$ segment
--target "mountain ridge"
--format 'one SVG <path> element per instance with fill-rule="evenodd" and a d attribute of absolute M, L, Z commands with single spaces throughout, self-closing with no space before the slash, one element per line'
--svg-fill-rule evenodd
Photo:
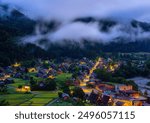
<path fill-rule="evenodd" d="M 130 34 L 128 35 L 134 34 L 135 36 L 139 33 L 146 34 L 147 37 L 144 37 L 136 39 L 132 41 L 131 42 L 130 36 L 125 38 L 126 37 L 117 37 L 106 43 L 86 39 L 82 39 L 82 40 L 77 42 L 75 41 L 65 40 L 61 40 L 65 43 L 51 42 L 50 42 L 48 47 L 47 50 L 41 48 L 34 44 L 28 43 L 25 45 L 19 44 L 17 43 L 21 40 L 17 37 L 22 37 L 35 33 L 35 27 L 39 21 L 32 20 L 19 11 L 19 10 L 14 9 L 6 16 L 1 16 L 0 19 L 0 29 L 1 27 L 0 34 L 0 66 L 3 66 L 8 65 L 15 62 L 16 61 L 38 58 L 55 58 L 64 57 L 66 56 L 75 58 L 80 57 L 95 57 L 101 53 L 102 52 L 150 52 L 150 39 L 148 35 L 150 31 L 150 23 L 142 22 L 135 20 L 130 21 L 129 26 L 123 25 L 124 28 L 120 28 L 125 32 Z M 81 23 L 93 23 L 98 22 L 99 28 L 99 30 L 107 34 L 108 33 L 110 32 L 112 28 L 114 28 L 120 24 L 118 21 L 106 19 L 97 19 L 90 17 L 86 17 L 82 18 L 78 18 L 69 23 L 83 22 Z M 43 24 L 49 28 L 45 31 L 43 31 L 42 34 L 47 34 L 47 33 L 56 31 L 62 24 L 57 21 L 54 20 L 49 22 L 45 22 L 41 21 L 40 23 Z M 7 6 L 3 8 L 7 13 Z M 125 27 L 129 27 L 129 30 L 128 28 L 126 29 Z"/>

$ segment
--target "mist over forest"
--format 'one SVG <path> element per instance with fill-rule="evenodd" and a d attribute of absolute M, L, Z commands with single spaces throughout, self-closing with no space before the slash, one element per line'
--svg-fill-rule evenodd
<path fill-rule="evenodd" d="M 150 4 L 147 0 L 135 2 L 135 0 L 131 0 L 131 4 L 128 4 L 124 1 L 116 0 L 112 0 L 110 3 L 106 0 L 102 0 L 101 2 L 97 0 L 78 0 L 43 0 L 32 0 L 34 1 L 26 0 L 21 1 L 17 0 L 1 0 L 0 3 L 0 65 L 4 66 L 21 60 L 39 58 L 51 58 L 68 57 L 75 58 L 86 57 L 93 58 L 100 54 L 104 52 L 150 52 L 150 42 L 149 33 L 150 35 L 149 8 Z"/>

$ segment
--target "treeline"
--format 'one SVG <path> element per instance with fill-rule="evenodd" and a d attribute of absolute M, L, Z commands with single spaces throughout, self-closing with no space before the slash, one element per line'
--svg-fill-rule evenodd
<path fill-rule="evenodd" d="M 102 51 L 107 52 L 120 52 L 124 53 L 137 52 L 150 52 L 150 39 L 143 39 L 132 42 L 133 41 L 126 42 L 129 40 L 121 39 L 119 40 L 116 41 L 118 42 L 113 42 L 108 44 L 104 44 L 100 46 L 102 50 Z"/>
<path fill-rule="evenodd" d="M 33 44 L 22 45 L 18 45 L 19 41 L 19 37 L 22 37 L 26 35 L 31 34 L 34 32 L 34 28 L 37 22 L 33 21 L 26 17 L 22 14 L 17 11 L 14 11 L 11 16 L 0 18 L 0 66 L 6 66 L 18 61 L 28 60 L 40 58 L 54 58 L 58 59 L 61 57 L 81 58 L 83 57 L 94 58 L 100 55 L 105 56 L 103 52 L 115 52 L 113 53 L 122 52 L 150 52 L 150 43 L 149 39 L 147 39 L 140 41 L 133 42 L 123 43 L 126 42 L 126 39 L 116 39 L 116 41 L 108 44 L 103 44 L 98 42 L 86 40 L 83 39 L 83 40 L 79 42 L 69 41 L 61 41 L 64 43 L 59 44 L 55 42 L 48 45 L 47 50 L 44 50 L 37 46 Z M 49 24 L 49 26 L 50 30 L 55 28 L 56 24 L 53 22 Z M 108 25 L 108 27 L 111 26 L 111 23 L 107 22 L 102 25 Z"/>
<path fill-rule="evenodd" d="M 102 69 L 96 69 L 95 71 L 97 78 L 105 82 L 110 82 L 116 84 L 116 83 L 120 84 L 131 85 L 133 86 L 134 90 L 138 90 L 138 86 L 134 81 L 130 80 L 128 80 L 122 76 L 118 75 L 120 74 L 116 74 L 106 71 L 108 70 Z"/>
<path fill-rule="evenodd" d="M 120 67 L 116 72 L 115 70 L 114 76 L 118 76 L 126 78 L 130 78 L 139 76 L 148 77 L 149 77 L 150 73 L 150 61 L 149 60 L 144 64 L 143 65 L 142 69 L 140 66 L 140 68 L 135 65 L 131 65 L 133 64 L 130 62 L 128 62 L 125 66 L 124 64 L 120 66 Z"/>

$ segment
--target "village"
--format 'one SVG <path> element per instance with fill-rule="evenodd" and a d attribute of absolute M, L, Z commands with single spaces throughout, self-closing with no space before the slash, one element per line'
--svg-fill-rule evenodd
<path fill-rule="evenodd" d="M 99 57 L 97 59 L 91 60 L 87 58 L 77 59 L 65 58 L 58 60 L 43 60 L 39 59 L 31 62 L 32 61 L 25 62 L 23 63 L 19 62 L 7 67 L 0 67 L 0 97 L 1 105 L 20 106 L 69 106 L 74 105 L 97 106 L 145 106 L 150 105 L 150 98 L 149 94 L 144 94 L 146 93 L 134 88 L 134 81 L 129 81 L 121 82 L 124 81 L 120 79 L 114 80 L 114 76 L 112 81 L 106 81 L 103 77 L 109 78 L 107 75 L 112 74 L 119 69 L 122 62 L 118 62 L 114 61 L 110 58 L 104 59 L 106 58 Z M 105 69 L 106 75 L 102 75 L 104 74 L 96 71 L 101 71 Z M 101 78 L 99 77 L 101 74 Z"/>

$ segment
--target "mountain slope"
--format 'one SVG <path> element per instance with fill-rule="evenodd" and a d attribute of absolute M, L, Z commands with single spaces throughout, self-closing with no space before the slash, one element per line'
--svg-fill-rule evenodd
<path fill-rule="evenodd" d="M 150 23 L 142 22 L 135 20 L 133 20 L 127 23 L 123 23 L 110 19 L 99 19 L 91 17 L 78 18 L 69 23 L 74 23 L 79 22 L 88 24 L 89 23 L 98 23 L 98 27 L 100 32 L 104 33 L 109 36 L 110 32 L 111 33 L 117 36 L 109 41 L 109 43 L 103 43 L 100 41 L 91 40 L 87 39 L 83 39 L 79 41 L 62 40 L 61 43 L 54 42 L 50 42 L 46 51 L 37 46 L 29 43 L 25 45 L 18 45 L 19 40 L 18 37 L 21 37 L 35 33 L 35 26 L 38 24 L 41 34 L 44 35 L 48 33 L 52 33 L 59 29 L 62 26 L 60 22 L 54 20 L 49 22 L 37 21 L 32 20 L 23 14 L 19 10 L 13 9 L 10 11 L 8 6 L 0 6 L 0 13 L 1 11 L 0 20 L 0 66 L 4 66 L 9 65 L 14 62 L 28 59 L 39 58 L 55 58 L 66 57 L 66 56 L 74 58 L 82 57 L 86 56 L 87 57 L 95 57 L 102 52 L 150 52 L 150 39 L 149 35 L 150 29 Z M 42 40 L 39 42 L 45 43 L 45 39 L 43 42 Z M 117 33 L 122 34 L 120 35 L 116 34 Z M 114 33 L 114 28 L 116 32 Z"/>

